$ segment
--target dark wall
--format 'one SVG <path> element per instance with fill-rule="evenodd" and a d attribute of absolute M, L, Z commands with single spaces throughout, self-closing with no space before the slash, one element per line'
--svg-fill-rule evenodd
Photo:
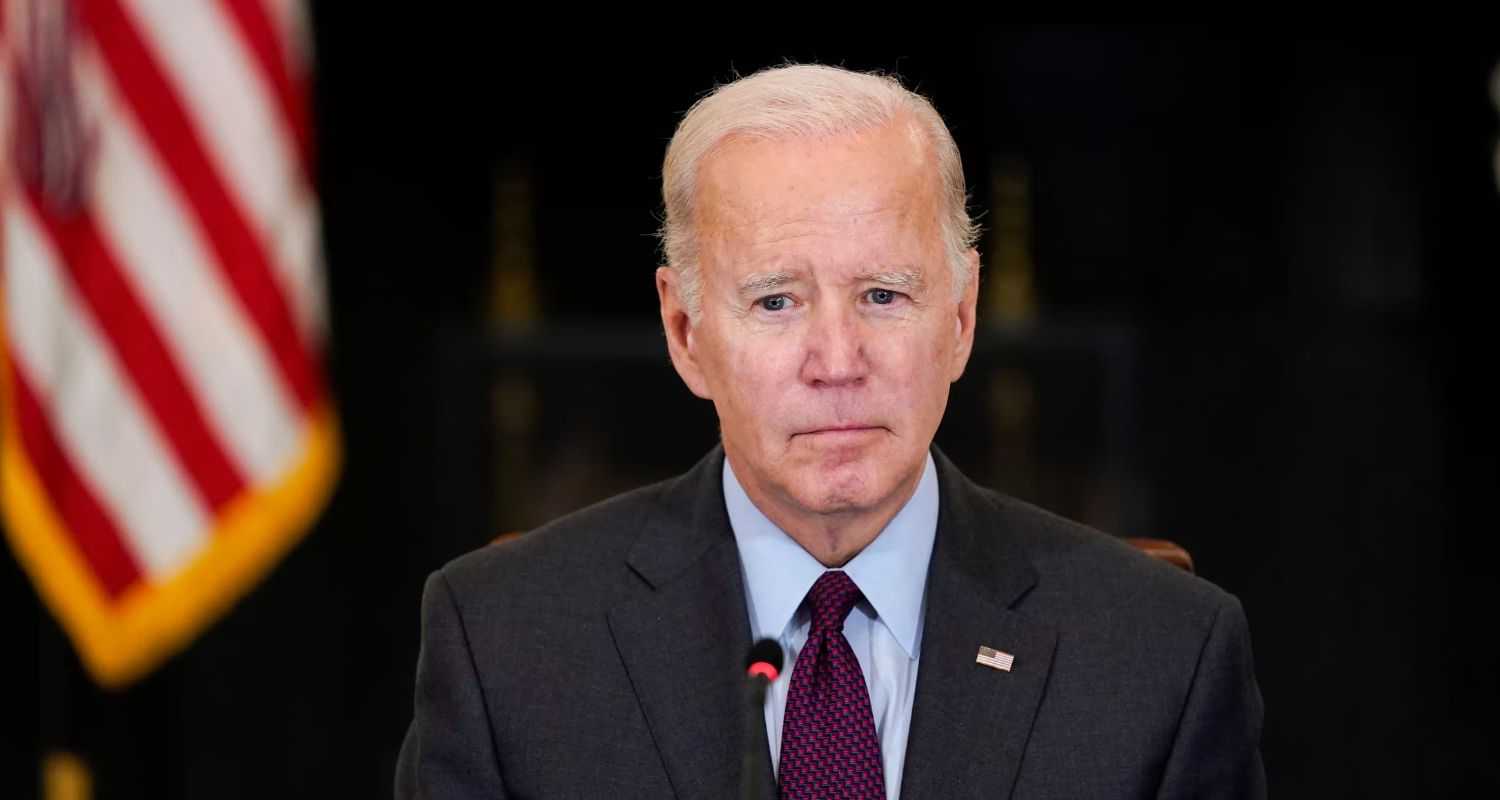
<path fill-rule="evenodd" d="M 1497 657 L 1490 638 L 1496 392 L 1489 381 L 1500 209 L 1491 160 L 1497 127 L 1486 84 L 1500 46 L 1463 34 L 1264 35 L 1226 29 L 995 28 L 928 40 L 882 35 L 741 36 L 738 42 L 686 46 L 662 36 L 555 38 L 489 19 L 384 17 L 354 5 L 317 8 L 319 154 L 332 312 L 330 367 L 341 407 L 348 461 L 337 495 L 318 527 L 265 583 L 186 653 L 122 696 L 93 691 L 15 566 L 0 566 L 0 591 L 24 676 L 3 723 L 9 746 L 0 785 L 32 786 L 37 749 L 59 743 L 83 750 L 95 765 L 98 797 L 385 795 L 410 707 L 421 581 L 429 571 L 501 531 L 523 529 L 591 499 L 683 469 L 715 440 L 713 412 L 679 386 L 654 329 L 658 162 L 678 114 L 716 81 L 790 58 L 896 70 L 935 99 L 963 148 L 976 208 L 990 210 L 995 170 L 1025 164 L 1038 302 L 1030 325 L 1003 325 L 991 309 L 976 360 L 956 389 L 938 444 L 984 481 L 1121 535 L 1164 535 L 1191 549 L 1201 572 L 1245 601 L 1268 711 L 1264 752 L 1276 796 L 1460 796 L 1500 787 L 1493 760 Z"/>

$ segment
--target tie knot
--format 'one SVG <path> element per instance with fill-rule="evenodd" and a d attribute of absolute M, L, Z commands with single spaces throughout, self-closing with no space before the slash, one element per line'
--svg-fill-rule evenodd
<path fill-rule="evenodd" d="M 841 571 L 826 571 L 817 580 L 809 591 L 808 596 L 811 618 L 810 634 L 842 630 L 847 616 L 862 596 L 861 591 L 848 575 Z"/>

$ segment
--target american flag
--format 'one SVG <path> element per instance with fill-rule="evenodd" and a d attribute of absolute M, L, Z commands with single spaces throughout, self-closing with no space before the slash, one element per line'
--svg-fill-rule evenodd
<path fill-rule="evenodd" d="M 338 469 L 338 433 L 319 358 L 326 329 L 317 200 L 313 187 L 307 77 L 310 49 L 302 7 L 282 0 L 0 0 L 0 142 L 5 152 L 0 191 L 0 517 L 14 551 L 99 684 L 127 685 L 179 650 L 254 585 L 301 536 L 325 503 Z"/>
<path fill-rule="evenodd" d="M 1002 671 L 1009 672 L 1012 668 L 1015 658 L 1012 654 L 981 645 L 976 658 L 976 663 Z"/>

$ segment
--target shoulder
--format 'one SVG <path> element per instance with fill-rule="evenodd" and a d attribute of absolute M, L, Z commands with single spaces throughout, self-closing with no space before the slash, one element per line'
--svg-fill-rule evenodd
<path fill-rule="evenodd" d="M 504 541 L 488 544 L 456 558 L 441 567 L 434 577 L 446 582 L 458 605 L 466 612 L 483 614 L 490 611 L 522 612 L 540 606 L 557 609 L 561 605 L 588 605 L 591 598 L 601 597 L 626 577 L 625 558 L 643 526 L 661 508 L 663 494 L 674 481 L 670 480 L 644 486 L 589 505 Z"/>
<path fill-rule="evenodd" d="M 1121 539 L 1008 496 L 969 484 L 955 502 L 969 504 L 968 536 L 985 542 L 970 549 L 984 555 L 984 567 L 998 573 L 1007 570 L 1025 572 L 1024 590 L 1007 597 L 1005 609 L 1012 630 L 1031 631 L 1030 643 L 1049 642 L 1043 658 L 1046 690 L 1028 740 L 1027 761 L 1034 764 L 1072 764 L 1082 750 L 1099 769 L 1092 772 L 1022 772 L 1020 780 L 1049 793 L 1068 796 L 1123 795 L 1220 796 L 1232 782 L 1235 796 L 1263 796 L 1264 779 L 1257 750 L 1263 715 L 1245 616 L 1238 599 L 1210 581 L 1144 554 Z"/>
<path fill-rule="evenodd" d="M 1238 599 L 1208 579 L 1149 556 L 1122 539 L 997 491 L 975 486 L 978 497 L 991 511 L 992 529 L 987 534 L 1008 539 L 1012 544 L 1008 551 L 1026 559 L 1036 574 L 1036 584 L 1017 608 L 1045 614 L 1061 622 L 1090 627 L 1102 624 L 1197 638 L 1206 635 L 1221 618 L 1240 619 L 1243 615 Z"/>
<path fill-rule="evenodd" d="M 993 507 L 994 529 L 986 533 L 1016 542 L 1009 552 L 1027 560 L 1035 578 L 1032 587 L 1010 607 L 1021 618 L 1050 628 L 1058 636 L 1052 678 L 1068 697 L 1088 698 L 1140 720 L 1150 718 L 1155 706 L 1169 710 L 1155 731 L 1167 742 L 1178 711 L 1187 703 L 1195 685 L 1205 681 L 1203 691 L 1235 699 L 1256 697 L 1250 643 L 1250 625 L 1239 599 L 1210 580 L 1145 554 L 1119 538 L 998 493 L 984 491 L 985 501 Z M 1256 701 L 1242 700 L 1245 709 L 1252 709 Z M 1069 708 L 1073 700 L 1053 701 Z"/>

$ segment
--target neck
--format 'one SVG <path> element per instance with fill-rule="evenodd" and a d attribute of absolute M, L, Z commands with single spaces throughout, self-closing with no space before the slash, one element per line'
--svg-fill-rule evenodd
<path fill-rule="evenodd" d="M 736 476 L 748 497 L 764 515 L 825 567 L 838 568 L 846 564 L 872 543 L 912 497 L 920 481 L 924 464 L 920 466 L 883 500 L 867 507 L 847 507 L 829 511 L 808 510 L 782 491 L 767 488 L 736 470 Z"/>

